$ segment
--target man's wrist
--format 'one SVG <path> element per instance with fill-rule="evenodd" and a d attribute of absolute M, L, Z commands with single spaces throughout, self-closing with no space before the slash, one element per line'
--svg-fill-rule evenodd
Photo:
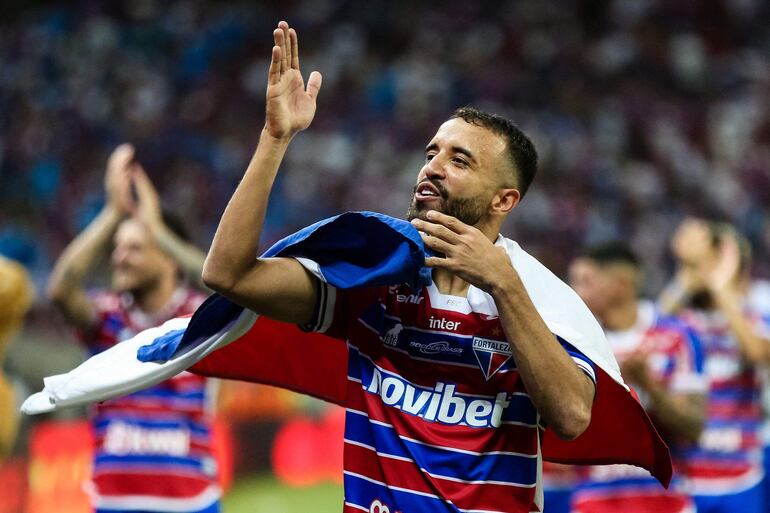
<path fill-rule="evenodd" d="M 294 134 L 289 135 L 281 137 L 276 137 L 270 133 L 266 126 L 261 131 L 260 139 L 260 143 L 264 142 L 264 143 L 275 146 L 284 148 L 287 147 L 293 138 Z"/>
<path fill-rule="evenodd" d="M 121 210 L 112 202 L 108 201 L 105 205 L 102 210 L 102 214 L 106 220 L 116 223 L 123 219 L 124 215 Z"/>
<path fill-rule="evenodd" d="M 526 294 L 526 290 L 518 274 L 515 269 L 511 267 L 510 270 L 503 275 L 490 286 L 489 293 L 496 302 L 507 299 L 514 299 L 522 293 Z"/>

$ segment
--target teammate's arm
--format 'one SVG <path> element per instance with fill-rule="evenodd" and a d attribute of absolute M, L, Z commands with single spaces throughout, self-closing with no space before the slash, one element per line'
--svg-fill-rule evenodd
<path fill-rule="evenodd" d="M 715 305 L 725 317 L 732 332 L 740 348 L 744 360 L 751 364 L 768 364 L 770 360 L 770 344 L 757 333 L 753 324 L 743 311 L 744 296 L 739 289 L 739 284 L 741 277 L 740 250 L 738 242 L 732 235 L 727 234 L 720 239 L 718 261 L 710 272 L 704 277 L 704 281 Z"/>
<path fill-rule="evenodd" d="M 671 391 L 651 376 L 647 364 L 647 357 L 643 355 L 635 355 L 626 359 L 621 365 L 621 373 L 630 384 L 645 392 L 650 400 L 649 410 L 656 422 L 667 432 L 681 440 L 691 443 L 696 443 L 703 429 L 705 418 L 706 398 L 704 393 L 680 393 Z"/>
<path fill-rule="evenodd" d="M 88 329 L 94 326 L 96 320 L 96 313 L 86 294 L 84 284 L 85 275 L 107 251 L 112 235 L 120 222 L 128 212 L 130 200 L 130 189 L 129 166 L 135 152 L 131 145 L 123 144 L 114 150 L 108 161 L 105 183 L 107 201 L 105 206 L 84 231 L 79 234 L 66 248 L 57 261 L 47 284 L 47 295 L 56 307 L 60 309 L 68 320 L 81 329 Z"/>
<path fill-rule="evenodd" d="M 321 86 L 321 75 L 317 72 L 311 73 L 306 88 L 300 72 L 297 33 L 282 21 L 273 33 L 274 38 L 266 98 L 266 121 L 256 150 L 242 180 L 229 202 L 221 219 L 203 267 L 203 281 L 208 286 L 236 303 L 262 314 L 283 321 L 303 324 L 312 321 L 317 293 L 317 282 L 296 260 L 283 258 L 257 259 L 259 239 L 262 231 L 269 194 L 288 146 L 294 135 L 310 125 L 316 111 L 316 98 Z"/>
<path fill-rule="evenodd" d="M 135 162 L 132 167 L 131 178 L 134 185 L 137 197 L 137 203 L 134 215 L 143 223 L 159 246 L 176 261 L 186 275 L 202 285 L 201 276 L 205 255 L 200 249 L 177 236 L 165 223 L 163 219 L 159 195 L 157 191 L 141 165 Z"/>
<path fill-rule="evenodd" d="M 594 383 L 575 363 L 541 318 L 503 248 L 496 247 L 480 230 L 467 225 L 452 217 L 434 211 L 428 213 L 428 222 L 416 218 L 412 222 L 423 234 L 425 245 L 445 256 L 426 258 L 426 266 L 446 269 L 491 295 L 497 305 L 499 318 L 511 347 L 512 354 L 527 391 L 540 416 L 557 435 L 566 439 L 575 439 L 589 426 L 595 389 Z"/>

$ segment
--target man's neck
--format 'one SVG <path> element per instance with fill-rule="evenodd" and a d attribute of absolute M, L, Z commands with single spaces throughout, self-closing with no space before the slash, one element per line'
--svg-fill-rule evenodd
<path fill-rule="evenodd" d="M 638 302 L 636 298 L 631 298 L 618 303 L 607 311 L 601 318 L 604 329 L 610 331 L 624 331 L 630 329 L 636 324 L 638 316 Z"/>
<path fill-rule="evenodd" d="M 463 280 L 453 273 L 445 269 L 434 269 L 432 275 L 434 283 L 441 294 L 464 297 L 466 297 L 469 287 L 469 283 Z"/>
<path fill-rule="evenodd" d="M 176 278 L 171 276 L 161 278 L 154 287 L 139 291 L 134 291 L 133 294 L 134 301 L 139 310 L 147 314 L 153 314 L 158 312 L 166 306 L 176 290 L 178 285 Z"/>

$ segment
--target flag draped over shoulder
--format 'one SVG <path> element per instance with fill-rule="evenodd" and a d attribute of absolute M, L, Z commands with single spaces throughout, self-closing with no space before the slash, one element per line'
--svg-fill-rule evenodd
<path fill-rule="evenodd" d="M 208 376 L 243 380 L 279 386 L 345 406 L 347 345 L 320 334 L 302 332 L 298 327 L 261 317 L 214 293 L 190 319 L 173 319 L 150 334 L 143 333 L 91 359 L 102 358 L 99 362 L 88 361 L 68 374 L 47 378 L 45 390 L 29 398 L 22 409 L 28 413 L 38 413 L 59 407 L 101 400 L 147 387 L 185 369 Z M 597 386 L 590 426 L 578 439 L 564 442 L 547 429 L 543 440 L 543 458 L 550 461 L 579 464 L 627 463 L 646 468 L 666 487 L 671 479 L 671 462 L 668 450 L 636 398 L 623 382 L 615 360 L 598 324 L 574 292 L 514 242 L 501 237 L 495 244 L 504 246 L 542 318 L 553 332 L 573 345 L 595 363 Z M 320 279 L 338 288 L 390 285 L 407 283 L 416 288 L 430 284 L 430 271 L 424 267 L 425 249 L 418 233 L 410 223 L 372 212 L 351 212 L 322 221 L 291 235 L 273 246 L 264 256 L 293 256 Z M 492 299 L 473 286 L 468 293 L 469 303 L 494 308 Z M 138 355 L 134 362 L 126 363 L 126 351 Z M 121 375 L 112 378 L 109 369 L 120 367 Z M 119 356 L 117 348 L 128 344 Z"/>

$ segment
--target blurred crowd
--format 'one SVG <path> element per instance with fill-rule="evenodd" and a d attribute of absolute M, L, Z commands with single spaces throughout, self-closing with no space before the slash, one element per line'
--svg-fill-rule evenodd
<path fill-rule="evenodd" d="M 674 272 L 679 256 L 672 256 L 669 244 L 675 229 L 689 216 L 729 223 L 751 244 L 753 276 L 770 278 L 770 26 L 770 4 L 759 0 L 720 1 L 590 0 L 447 1 L 437 4 L 405 1 L 306 0 L 224 3 L 199 0 L 96 2 L 82 0 L 62 5 L 47 4 L 11 11 L 0 32 L 0 254 L 24 264 L 38 293 L 26 329 L 43 339 L 26 337 L 22 354 L 10 348 L 7 367 L 35 388 L 42 376 L 71 368 L 84 354 L 60 344 L 62 324 L 41 292 L 65 246 L 95 218 L 106 202 L 104 180 L 108 156 L 121 142 L 129 142 L 167 207 L 187 222 L 197 246 L 207 249 L 222 212 L 253 151 L 264 120 L 264 98 L 272 29 L 280 18 L 289 20 L 301 36 L 303 72 L 319 69 L 325 77 L 314 124 L 292 144 L 273 191 L 264 233 L 266 244 L 315 221 L 346 210 L 373 210 L 401 217 L 406 211 L 428 139 L 457 106 L 471 105 L 510 117 L 534 140 L 540 156 L 539 173 L 521 206 L 510 218 L 505 231 L 563 278 L 581 247 L 619 238 L 628 243 L 644 270 L 643 293 L 656 297 Z M 770 312 L 770 286 L 767 282 L 754 289 L 756 309 Z M 91 278 L 106 284 L 108 273 L 97 270 Z"/>
<path fill-rule="evenodd" d="M 273 196 L 265 235 L 270 241 L 322 217 L 352 208 L 404 215 L 424 148 L 435 127 L 457 106 L 471 104 L 512 117 L 534 138 L 541 156 L 539 176 L 507 231 L 561 274 L 577 246 L 623 235 L 641 255 L 648 269 L 647 288 L 653 292 L 661 287 L 671 265 L 665 241 L 686 213 L 731 221 L 754 243 L 758 274 L 770 275 L 770 51 L 769 4 L 758 0 L 686 2 L 641 1 L 590 1 L 444 2 L 439 6 L 412 2 L 320 0 L 234 3 L 144 0 L 133 2 L 83 2 L 23 10 L 5 22 L 0 35 L 0 113 L 0 251 L 26 264 L 39 288 L 64 245 L 97 214 L 103 201 L 102 177 L 107 155 L 120 142 L 131 141 L 166 203 L 195 227 L 195 239 L 205 249 L 226 201 L 253 150 L 263 121 L 265 80 L 272 27 L 279 18 L 289 19 L 302 36 L 303 70 L 322 70 L 324 85 L 315 122 L 293 145 Z"/>

